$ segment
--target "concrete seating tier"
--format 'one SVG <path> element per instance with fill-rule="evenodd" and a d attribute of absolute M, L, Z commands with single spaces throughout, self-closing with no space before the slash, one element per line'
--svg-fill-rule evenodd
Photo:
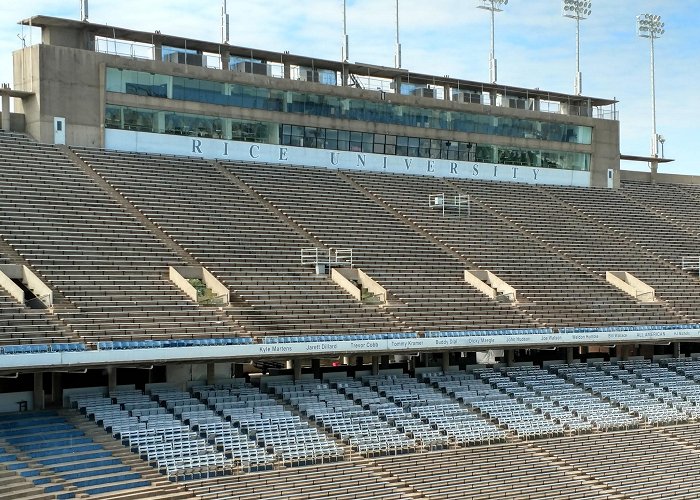
<path fill-rule="evenodd" d="M 482 269 L 490 271 L 516 288 L 518 295 L 518 308 L 542 323 L 554 326 L 587 326 L 659 321 L 660 315 L 657 309 L 642 305 L 617 290 L 598 276 L 550 248 L 534 235 L 524 232 L 481 202 L 482 190 L 511 190 L 510 183 L 492 187 L 486 183 L 464 183 L 457 187 L 439 179 L 360 172 L 346 174 L 446 246 L 462 255 L 472 269 Z M 462 209 L 448 207 L 443 215 L 441 207 L 429 207 L 430 195 L 444 194 L 448 204 L 460 193 L 471 196 L 469 206 L 465 197 Z M 533 195 L 526 195 L 520 200 L 521 204 L 535 203 Z M 527 186 L 524 191 L 535 189 Z"/>
<path fill-rule="evenodd" d="M 82 158 L 126 197 L 143 213 L 165 231 L 203 265 L 225 283 L 238 300 L 228 312 L 250 331 L 263 335 L 307 335 L 369 333 L 401 330 L 405 328 L 377 307 L 358 303 L 329 279 L 319 279 L 311 266 L 300 266 L 300 249 L 317 245 L 286 220 L 274 213 L 259 200 L 229 180 L 210 163 L 189 158 L 139 155 L 91 150 L 77 150 Z"/>
<path fill-rule="evenodd" d="M 697 451 L 676 442 L 663 432 L 655 430 L 635 430 L 629 431 L 584 435 L 570 438 L 538 441 L 536 447 L 549 453 L 555 458 L 608 486 L 611 490 L 628 498 L 643 499 L 655 499 L 662 498 L 685 499 L 699 498 L 700 492 L 700 473 L 695 465 L 697 458 Z"/>
<path fill-rule="evenodd" d="M 668 241 L 682 241 L 696 249 L 699 240 L 679 231 L 665 219 L 622 195 L 618 191 L 602 188 L 568 188 L 460 181 L 453 183 L 462 192 L 472 194 L 478 202 L 567 258 L 604 279 L 607 271 L 627 271 L 653 287 L 660 302 L 638 304 L 639 315 L 645 319 L 637 322 L 648 324 L 661 323 L 696 322 L 700 311 L 700 289 L 696 280 L 666 259 L 676 250 L 662 252 Z"/>
<path fill-rule="evenodd" d="M 382 500 L 402 500 L 420 497 L 405 488 L 401 488 L 395 482 L 379 475 L 372 469 L 359 464 L 349 463 L 338 463 L 308 466 L 300 468 L 269 471 L 232 477 L 218 478 L 214 481 L 188 483 L 186 487 L 198 497 L 206 499 L 264 500 L 274 498 L 283 498 L 287 500 L 306 500 L 328 498 L 343 500 L 367 498 Z"/>
<path fill-rule="evenodd" d="M 468 286 L 464 281 L 463 273 L 466 265 L 446 249 L 436 244 L 355 186 L 341 175 L 331 170 L 285 166 L 281 167 L 258 165 L 229 164 L 228 169 L 297 224 L 328 247 L 353 250 L 353 262 L 391 293 L 387 310 L 415 330 L 464 330 L 474 328 L 525 328 L 538 326 L 521 313 L 504 304 L 488 299 Z"/>
<path fill-rule="evenodd" d="M 493 446 L 433 452 L 422 455 L 408 455 L 376 459 L 377 466 L 421 494 L 424 499 L 453 499 L 486 500 L 495 498 L 522 499 L 600 499 L 615 498 L 611 493 L 600 488 L 588 478 L 582 477 L 536 454 L 520 444 L 498 444 Z"/>
<path fill-rule="evenodd" d="M 0 139 L 0 155 L 3 165 L 3 180 L 7 188 L 0 204 L 0 233 L 5 241 L 37 271 L 42 275 L 48 285 L 58 290 L 70 304 L 56 305 L 56 315 L 68 324 L 72 332 L 87 342 L 106 340 L 129 340 L 223 336 L 232 337 L 240 334 L 240 329 L 212 310 L 201 308 L 165 279 L 169 265 L 182 263 L 178 257 L 145 228 L 138 219 L 130 215 L 104 192 L 79 168 L 54 146 L 35 143 L 25 138 L 1 134 Z"/>

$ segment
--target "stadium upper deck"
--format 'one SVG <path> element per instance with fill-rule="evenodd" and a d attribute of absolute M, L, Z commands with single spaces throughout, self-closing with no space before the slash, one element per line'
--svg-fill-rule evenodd
<path fill-rule="evenodd" d="M 246 160 L 374 170 L 477 179 L 588 186 L 612 186 L 619 181 L 619 129 L 614 100 L 483 83 L 356 63 L 345 63 L 227 45 L 51 17 L 37 16 L 21 22 L 42 28 L 42 43 L 14 53 L 15 89 L 30 92 L 18 107 L 26 116 L 26 131 L 41 141 L 142 152 L 165 153 L 234 160 Z"/>

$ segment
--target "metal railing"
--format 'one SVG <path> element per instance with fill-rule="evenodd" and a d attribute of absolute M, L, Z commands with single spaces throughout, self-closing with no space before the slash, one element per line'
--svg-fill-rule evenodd
<path fill-rule="evenodd" d="M 691 270 L 700 271 L 700 256 L 683 256 L 682 259 L 682 270 Z"/>
<path fill-rule="evenodd" d="M 461 216 L 463 211 L 465 211 L 467 216 L 471 216 L 471 204 L 470 195 L 460 194 L 448 197 L 445 193 L 429 194 L 429 206 L 432 208 L 437 208 L 442 210 L 443 217 L 446 213 L 446 209 L 456 209 L 459 216 Z"/>
<path fill-rule="evenodd" d="M 53 308 L 52 296 L 51 294 L 47 294 L 42 296 L 36 296 L 32 298 L 25 301 L 25 305 L 30 307 L 34 304 L 40 303 L 46 308 Z"/>
<path fill-rule="evenodd" d="M 326 265 L 330 267 L 335 266 L 348 266 L 353 267 L 353 249 L 328 249 L 328 250 L 316 248 L 301 248 L 301 265 Z"/>

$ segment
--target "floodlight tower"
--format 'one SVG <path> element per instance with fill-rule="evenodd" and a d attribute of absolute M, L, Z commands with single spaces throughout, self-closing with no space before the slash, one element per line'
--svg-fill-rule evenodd
<path fill-rule="evenodd" d="M 655 73 L 654 44 L 654 40 L 661 37 L 665 33 L 664 24 L 661 20 L 660 16 L 648 13 L 637 16 L 637 32 L 638 36 L 650 39 L 651 67 L 651 83 L 652 105 L 652 148 L 651 157 L 658 157 L 659 143 L 659 137 L 656 130 Z"/>
<path fill-rule="evenodd" d="M 341 50 L 341 62 L 349 62 L 349 38 L 347 30 L 347 11 L 346 0 L 343 0 L 343 42 Z"/>
<path fill-rule="evenodd" d="M 582 75 L 580 69 L 580 21 L 586 19 L 591 13 L 591 8 L 592 4 L 591 0 L 563 0 L 563 16 L 577 20 L 576 21 L 576 67 L 575 90 L 575 95 L 581 95 L 582 91 Z"/>
<path fill-rule="evenodd" d="M 228 44 L 230 37 L 230 20 L 227 8 L 227 0 L 223 0 L 222 4 L 221 15 L 221 36 L 223 44 Z"/>
<path fill-rule="evenodd" d="M 476 7 L 491 11 L 491 44 L 489 66 L 490 77 L 491 83 L 497 83 L 497 62 L 495 56 L 495 13 L 503 10 L 501 7 L 508 4 L 508 0 L 479 0 L 481 4 Z"/>
<path fill-rule="evenodd" d="M 395 68 L 401 68 L 401 47 L 399 33 L 399 0 L 396 0 L 396 34 L 395 57 Z"/>

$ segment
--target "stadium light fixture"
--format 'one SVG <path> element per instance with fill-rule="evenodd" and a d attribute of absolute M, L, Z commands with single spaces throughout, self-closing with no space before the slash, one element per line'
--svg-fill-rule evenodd
<path fill-rule="evenodd" d="M 491 37 L 490 41 L 491 45 L 489 64 L 489 70 L 491 83 L 497 83 L 497 64 L 495 56 L 495 13 L 503 11 L 502 7 L 508 4 L 508 0 L 479 0 L 480 4 L 477 8 L 488 10 L 491 12 Z"/>
<path fill-rule="evenodd" d="M 577 95 L 581 95 L 582 91 L 582 75 L 580 69 L 580 21 L 588 18 L 591 13 L 592 4 L 592 0 L 563 0 L 562 9 L 563 7 L 563 16 L 569 18 L 576 20 L 576 64 L 575 93 Z"/>
<path fill-rule="evenodd" d="M 346 0 L 343 0 L 343 42 L 341 50 L 341 62 L 349 62 L 349 38 L 347 30 L 347 4 Z"/>
<path fill-rule="evenodd" d="M 661 20 L 660 16 L 646 13 L 637 16 L 637 33 L 639 37 L 650 39 L 651 69 L 652 119 L 652 130 L 651 157 L 658 157 L 659 144 L 660 139 L 656 129 L 656 110 L 655 87 L 655 69 L 654 46 L 654 40 L 661 37 L 665 32 L 665 25 Z"/>

